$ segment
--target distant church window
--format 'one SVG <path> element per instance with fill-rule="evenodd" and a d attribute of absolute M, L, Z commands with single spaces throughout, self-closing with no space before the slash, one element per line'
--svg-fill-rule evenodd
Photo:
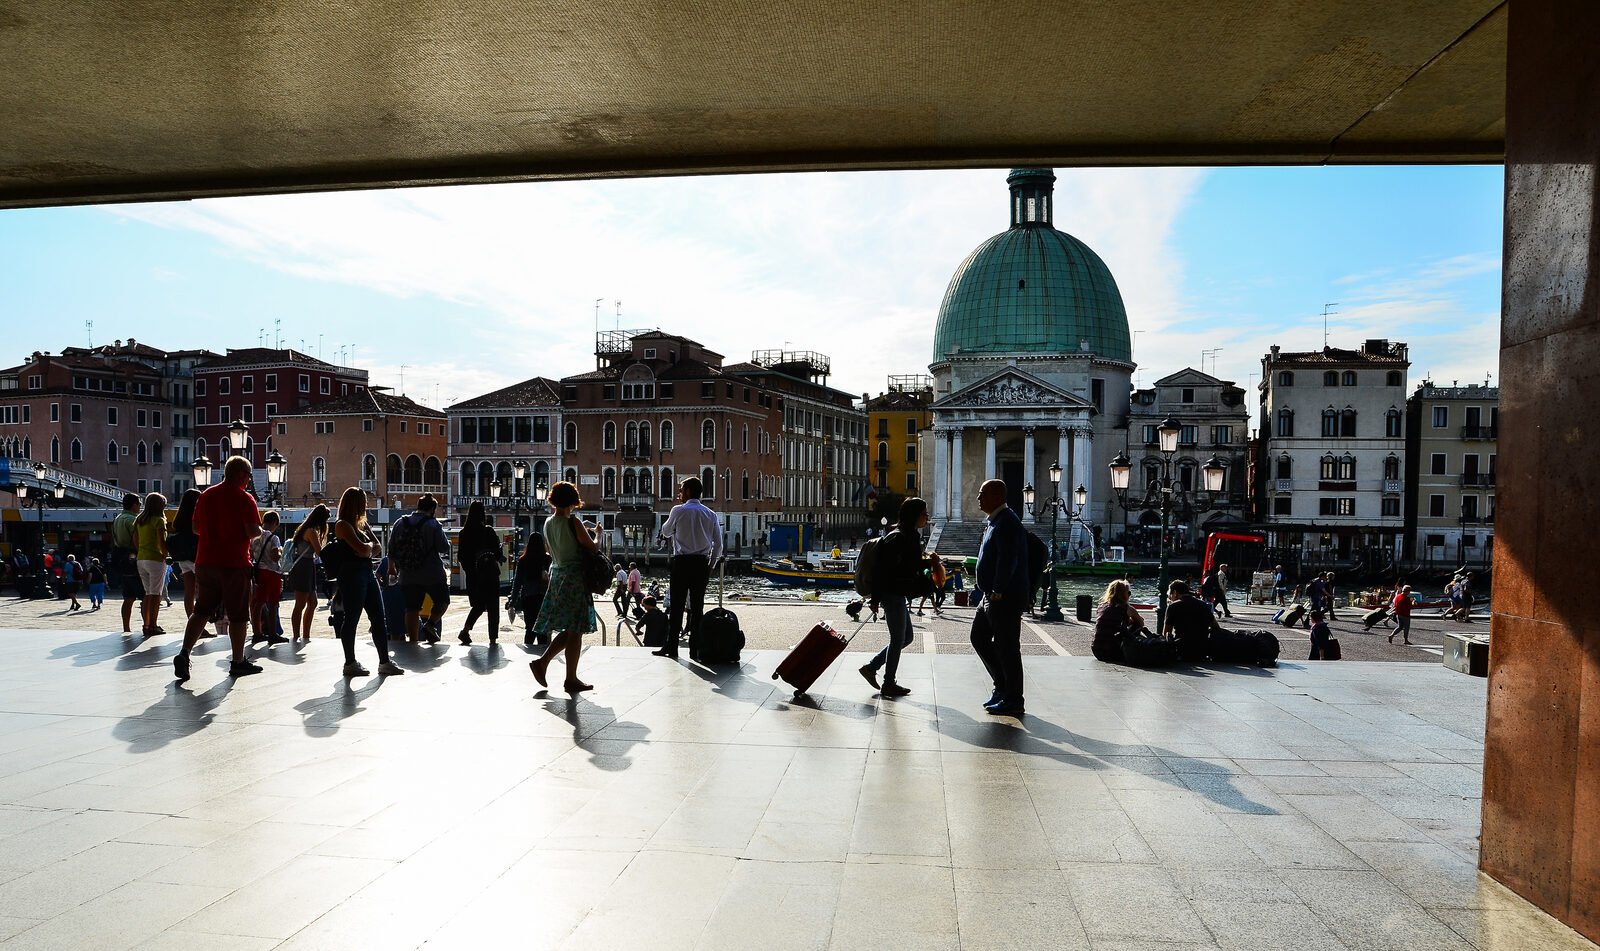
<path fill-rule="evenodd" d="M 1037 214 L 1036 199 L 1029 197 L 1026 201 L 1027 220 L 1031 222 L 1037 220 Z"/>

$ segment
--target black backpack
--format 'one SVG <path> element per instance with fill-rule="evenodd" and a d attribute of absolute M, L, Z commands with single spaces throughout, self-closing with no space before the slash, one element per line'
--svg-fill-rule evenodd
<path fill-rule="evenodd" d="M 389 558 L 399 569 L 414 570 L 426 567 L 430 556 L 437 560 L 437 554 L 432 551 L 422 529 L 421 520 L 414 514 L 398 520 L 390 537 Z"/>
<path fill-rule="evenodd" d="M 1028 569 L 1030 580 L 1030 598 L 1035 598 L 1045 581 L 1045 574 L 1050 562 L 1049 547 L 1030 531 L 1025 530 L 1027 546 Z"/>

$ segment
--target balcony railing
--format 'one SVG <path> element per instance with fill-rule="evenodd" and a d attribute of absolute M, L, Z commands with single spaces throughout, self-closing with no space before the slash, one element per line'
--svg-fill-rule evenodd
<path fill-rule="evenodd" d="M 363 479 L 359 481 L 359 488 L 366 492 L 375 493 L 377 488 L 377 481 L 373 479 Z"/>
<path fill-rule="evenodd" d="M 1396 495 L 1403 493 L 1403 481 L 1398 479 L 1385 479 L 1383 482 L 1383 494 Z"/>
<path fill-rule="evenodd" d="M 326 484 L 325 480 L 323 481 L 311 481 L 308 485 L 308 494 L 313 495 L 321 495 L 325 494 Z"/>
<path fill-rule="evenodd" d="M 1460 477 L 1460 485 L 1464 487 L 1493 487 L 1495 483 L 1495 472 L 1481 472 L 1479 473 L 1463 473 Z"/>
<path fill-rule="evenodd" d="M 1293 488 L 1293 479 L 1281 478 L 1274 480 L 1276 491 L 1281 492 L 1290 492 Z"/>
<path fill-rule="evenodd" d="M 643 493 L 626 493 L 615 496 L 619 506 L 624 507 L 649 508 L 654 506 L 657 500 L 654 495 Z"/>
<path fill-rule="evenodd" d="M 623 447 L 622 454 L 623 458 L 628 459 L 647 459 L 651 457 L 652 453 L 652 448 L 650 444 L 628 444 Z"/>
<path fill-rule="evenodd" d="M 1464 440 L 1492 440 L 1497 439 L 1497 425 L 1483 426 L 1465 426 L 1461 428 L 1460 438 Z"/>
<path fill-rule="evenodd" d="M 387 486 L 388 491 L 393 494 L 419 495 L 425 493 L 432 493 L 443 494 L 446 488 L 442 485 L 434 484 L 398 482 L 389 482 Z"/>
<path fill-rule="evenodd" d="M 1478 524 L 1485 521 L 1484 517 L 1475 513 L 1473 514 L 1465 514 L 1460 517 L 1460 521 L 1463 525 Z"/>

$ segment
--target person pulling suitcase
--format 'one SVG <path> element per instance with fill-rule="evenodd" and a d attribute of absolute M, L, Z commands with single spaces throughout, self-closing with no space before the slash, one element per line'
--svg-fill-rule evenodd
<path fill-rule="evenodd" d="M 669 603 L 670 632 L 666 645 L 652 654 L 677 659 L 679 639 L 687 621 L 690 658 L 698 661 L 700 644 L 697 639 L 711 567 L 720 561 L 723 553 L 721 532 L 715 513 L 701 502 L 703 484 L 697 476 L 682 479 L 678 492 L 679 504 L 673 507 L 658 536 L 659 541 L 671 540 L 673 548 L 670 564 Z"/>
<path fill-rule="evenodd" d="M 915 497 L 902 501 L 895 529 L 878 543 L 871 594 L 880 605 L 887 623 L 889 644 L 858 671 L 862 677 L 886 698 L 902 697 L 912 692 L 897 681 L 897 670 L 902 650 L 912 642 L 914 634 L 910 618 L 910 600 L 921 595 L 927 586 L 922 573 L 924 544 L 921 531 L 929 522 L 926 502 Z M 877 673 L 881 669 L 886 672 L 881 685 Z"/>

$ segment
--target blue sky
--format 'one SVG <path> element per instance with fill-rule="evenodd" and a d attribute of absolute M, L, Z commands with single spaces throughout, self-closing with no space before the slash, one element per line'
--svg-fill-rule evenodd
<path fill-rule="evenodd" d="M 926 372 L 934 318 L 950 274 L 972 247 L 1006 226 L 1005 169 L 924 172 L 811 174 L 486 186 L 0 212 L 0 361 L 87 342 L 86 319 L 97 344 L 131 336 L 166 348 L 253 346 L 280 321 L 282 342 L 317 354 L 370 368 L 375 384 L 397 386 L 437 406 L 536 374 L 557 376 L 589 369 L 597 298 L 603 327 L 659 327 L 700 339 L 735 360 L 761 348 L 788 347 L 828 352 L 841 389 L 878 392 L 887 374 Z M 1246 385 L 1268 344 L 1306 350 L 1322 346 L 1322 305 L 1338 301 L 1328 327 L 1335 347 L 1378 336 L 1412 343 L 1413 378 L 1480 380 L 1497 370 L 1502 173 L 1499 167 L 1058 170 L 1056 222 L 1104 256 L 1127 302 L 1143 383 L 1201 361 L 1201 349 L 1222 348 L 1203 368 Z"/>

